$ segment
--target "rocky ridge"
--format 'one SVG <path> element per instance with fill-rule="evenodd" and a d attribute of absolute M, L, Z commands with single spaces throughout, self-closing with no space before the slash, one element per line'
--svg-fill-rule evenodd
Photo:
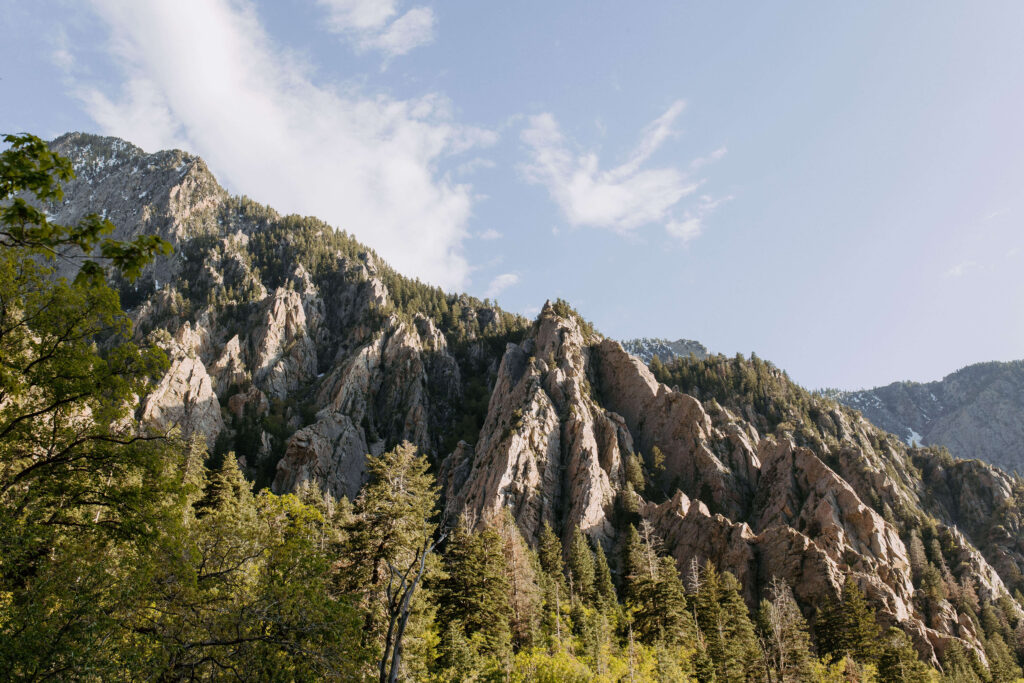
<path fill-rule="evenodd" d="M 806 607 L 838 594 L 847 575 L 853 576 L 888 620 L 909 632 L 926 658 L 935 658 L 956 637 L 981 652 L 976 627 L 945 604 L 940 620 L 924 608 L 914 583 L 907 545 L 908 531 L 927 516 L 949 540 L 959 573 L 968 575 L 987 600 L 1010 595 L 1004 580 L 953 522 L 977 512 L 1015 504 L 1011 480 L 992 468 L 971 469 L 988 478 L 974 487 L 939 491 L 955 481 L 923 451 L 912 452 L 853 412 L 835 404 L 828 405 L 812 440 L 783 429 L 767 434 L 737 412 L 659 383 L 645 366 L 613 340 L 584 338 L 576 317 L 547 304 L 525 342 L 507 348 L 477 445 L 464 444 L 447 460 L 444 475 L 450 516 L 461 513 L 478 524 L 507 507 L 528 540 L 534 540 L 545 521 L 566 534 L 576 525 L 614 554 L 618 531 L 627 523 L 649 522 L 682 569 L 708 559 L 739 577 L 752 604 L 759 598 L 758 588 L 775 576 L 786 579 Z M 647 478 L 645 490 L 636 492 L 626 480 L 623 461 L 635 453 L 643 455 Z M 1024 558 L 1007 530 L 1001 550 L 1004 574 L 1015 576 Z M 916 472 L 916 458 L 934 466 L 923 480 Z M 988 501 L 962 499 L 967 490 L 993 495 Z"/>
<path fill-rule="evenodd" d="M 679 357 L 688 357 L 692 354 L 700 360 L 710 355 L 707 347 L 697 341 L 682 339 L 672 341 L 661 338 L 637 338 L 620 342 L 623 348 L 629 353 L 649 364 L 656 355 L 663 362 L 668 362 Z"/>
<path fill-rule="evenodd" d="M 832 391 L 827 394 L 838 401 L 860 411 L 874 424 L 901 437 L 909 444 L 945 446 L 955 457 L 976 458 L 1009 470 L 1024 471 L 1024 361 L 984 363 L 968 366 L 938 381 L 926 383 L 898 382 L 872 389 L 848 392 Z"/>

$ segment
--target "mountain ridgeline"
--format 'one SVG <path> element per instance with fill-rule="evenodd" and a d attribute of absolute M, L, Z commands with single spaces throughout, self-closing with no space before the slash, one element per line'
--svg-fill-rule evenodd
<path fill-rule="evenodd" d="M 696 341 L 683 339 L 672 341 L 661 338 L 638 338 L 620 342 L 624 349 L 629 353 L 641 359 L 646 363 L 650 363 L 656 355 L 663 362 L 671 361 L 678 357 L 688 357 L 692 354 L 701 360 L 709 355 L 708 349 L 702 344 Z"/>
<path fill-rule="evenodd" d="M 825 395 L 860 411 L 876 425 L 902 437 L 908 443 L 946 446 L 956 457 L 980 459 L 1008 470 L 1024 470 L 1024 361 L 980 363 L 963 368 L 938 381 L 925 383 L 897 382 L 878 388 L 850 392 L 830 391 Z"/>
<path fill-rule="evenodd" d="M 673 360 L 652 351 L 650 366 L 594 330 L 565 301 L 549 302 L 532 322 L 488 302 L 449 293 L 402 276 L 354 239 L 316 219 L 282 215 L 249 199 L 228 196 L 198 157 L 175 151 L 148 154 L 120 140 L 70 133 L 51 145 L 73 161 L 78 176 L 47 211 L 66 223 L 100 208 L 118 228 L 118 238 L 154 233 L 173 243 L 174 255 L 150 265 L 137 282 L 116 281 L 139 342 L 156 342 L 168 355 L 171 366 L 139 406 L 138 419 L 155 431 L 175 430 L 206 443 L 212 468 L 233 453 L 248 479 L 277 493 L 314 490 L 354 502 L 373 481 L 376 461 L 408 441 L 428 457 L 439 488 L 442 526 L 486 532 L 496 529 L 507 560 L 537 551 L 530 573 L 567 565 L 568 584 L 545 584 L 543 595 L 573 605 L 581 585 L 595 586 L 603 561 L 612 594 L 634 584 L 637 530 L 653 556 L 668 557 L 666 575 L 654 559 L 647 563 L 650 577 L 666 576 L 651 604 L 669 605 L 672 583 L 693 604 L 716 570 L 737 579 L 736 592 L 753 611 L 785 587 L 794 595 L 799 617 L 812 625 L 819 654 L 853 652 L 831 643 L 829 609 L 864 594 L 880 628 L 897 627 L 923 662 L 948 673 L 970 659 L 977 680 L 1014 669 L 1024 651 L 1024 533 L 1021 528 L 1024 481 L 976 460 L 958 460 L 939 448 L 907 445 L 904 431 L 891 435 L 836 399 L 806 392 L 761 358 L 711 356 L 699 344 Z M 714 630 L 696 608 L 685 647 L 694 651 L 686 671 L 661 677 L 728 680 L 766 680 L 750 668 L 729 669 L 699 634 Z M 457 632 L 472 615 L 452 612 L 441 603 L 442 661 L 455 661 L 457 652 L 485 652 Z M 590 623 L 582 610 L 563 623 L 557 615 L 533 628 L 554 634 Z M 630 649 L 643 612 L 631 611 L 633 622 L 616 621 Z M 580 564 L 580 547 L 595 548 L 598 571 Z M 427 586 L 438 596 L 455 589 L 444 581 Z M 525 551 L 507 539 L 510 527 L 525 539 Z M 899 424 L 929 435 L 927 425 L 909 420 Z M 577 636 L 585 643 L 606 625 Z M 592 671 L 610 668 L 597 654 Z"/>

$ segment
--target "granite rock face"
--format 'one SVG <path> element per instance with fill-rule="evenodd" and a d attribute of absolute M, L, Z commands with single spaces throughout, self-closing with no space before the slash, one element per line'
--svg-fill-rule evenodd
<path fill-rule="evenodd" d="M 595 538 L 608 541 L 614 533 L 609 517 L 622 476 L 622 452 L 632 447 L 620 417 L 601 408 L 594 399 L 588 373 L 590 354 L 577 321 L 558 318 L 548 305 L 540 316 L 537 333 L 521 345 L 509 345 L 502 360 L 485 421 L 472 456 L 472 464 L 457 490 L 448 492 L 449 514 L 464 514 L 474 522 L 488 520 L 508 506 L 527 540 L 537 541 L 543 522 L 566 528 L 579 527 Z"/>
<path fill-rule="evenodd" d="M 200 435 L 211 446 L 224 427 L 219 401 L 214 391 L 212 382 L 201 359 L 193 349 L 184 346 L 176 340 L 170 340 L 164 343 L 164 349 L 170 361 L 169 369 L 143 403 L 141 413 L 142 422 L 163 434 L 177 427 L 183 436 Z"/>
<path fill-rule="evenodd" d="M 507 508 L 528 540 L 535 541 L 545 521 L 566 535 L 576 526 L 612 552 L 618 543 L 617 506 L 630 496 L 639 514 L 685 572 L 692 562 L 712 561 L 739 577 L 751 606 L 761 598 L 760 590 L 774 577 L 785 579 L 810 615 L 825 596 L 838 597 L 845 579 L 852 576 L 878 608 L 881 620 L 907 630 L 924 657 L 934 662 L 954 639 L 981 653 L 981 640 L 954 612 L 943 619 L 922 609 L 913 581 L 910 559 L 893 510 L 928 510 L 962 558 L 957 567 L 990 599 L 1009 594 L 987 557 L 999 558 L 1012 544 L 1006 540 L 986 555 L 955 527 L 956 519 L 986 514 L 1012 495 L 1007 483 L 994 474 L 969 489 L 983 500 L 945 494 L 919 477 L 906 448 L 854 413 L 836 406 L 818 416 L 829 438 L 802 445 L 789 432 L 763 433 L 737 413 L 658 383 L 646 366 L 612 340 L 585 337 L 577 319 L 547 304 L 526 341 L 506 348 L 478 442 L 461 443 L 442 468 L 449 518 L 460 515 L 471 524 L 481 524 Z M 649 476 L 647 490 L 635 492 L 626 485 L 623 462 L 635 453 L 643 456 Z M 938 499 L 949 500 L 956 510 L 939 510 Z"/>

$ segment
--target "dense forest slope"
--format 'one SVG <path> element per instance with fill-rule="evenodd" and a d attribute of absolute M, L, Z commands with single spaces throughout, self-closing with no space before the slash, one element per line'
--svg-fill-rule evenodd
<path fill-rule="evenodd" d="M 883 623 L 903 628 L 924 660 L 937 666 L 952 644 L 990 660 L 988 611 L 1008 640 L 1022 615 L 1018 591 L 1024 587 L 1024 537 L 1019 524 L 1024 482 L 982 462 L 956 460 L 940 449 L 913 446 L 871 424 L 857 411 L 794 385 L 785 374 L 758 358 L 688 357 L 648 365 L 603 337 L 563 302 L 548 303 L 532 322 L 465 295 L 450 294 L 399 275 L 358 242 L 316 219 L 283 216 L 246 198 L 228 196 L 197 157 L 174 151 L 149 155 L 120 140 L 71 133 L 55 141 L 52 148 L 73 160 L 78 175 L 48 212 L 67 223 L 100 206 L 125 237 L 155 232 L 175 245 L 174 256 L 150 266 L 137 283 L 117 283 L 139 339 L 155 340 L 169 354 L 171 367 L 141 405 L 138 417 L 156 429 L 176 428 L 205 440 L 216 458 L 233 451 L 252 481 L 281 493 L 313 484 L 338 497 L 354 498 L 367 478 L 369 460 L 407 440 L 429 455 L 441 483 L 446 518 L 482 528 L 508 512 L 530 546 L 539 546 L 549 525 L 568 547 L 577 529 L 604 551 L 619 582 L 626 578 L 620 559 L 634 528 L 656 535 L 685 577 L 708 560 L 739 578 L 746 603 L 755 608 L 775 577 L 793 586 L 801 611 L 814 623 L 821 605 L 839 598 L 849 578 L 866 593 Z"/>
<path fill-rule="evenodd" d="M 963 368 L 938 381 L 926 383 L 898 382 L 872 389 L 848 392 L 833 391 L 827 393 L 834 399 L 860 411 L 876 425 L 900 436 L 908 443 L 945 446 L 958 458 L 977 458 L 1004 468 L 1018 471 L 1024 468 L 1024 361 L 980 363 Z"/>

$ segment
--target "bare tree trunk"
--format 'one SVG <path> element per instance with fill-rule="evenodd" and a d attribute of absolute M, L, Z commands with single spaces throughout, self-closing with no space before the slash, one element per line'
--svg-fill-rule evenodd
<path fill-rule="evenodd" d="M 411 612 L 411 601 L 425 572 L 427 558 L 447 536 L 447 530 L 436 541 L 428 542 L 416 552 L 408 568 L 403 572 L 398 571 L 389 561 L 389 579 L 386 591 L 388 599 L 389 626 L 385 641 L 384 651 L 379 664 L 379 683 L 396 683 L 400 668 L 403 646 L 402 640 Z"/>

